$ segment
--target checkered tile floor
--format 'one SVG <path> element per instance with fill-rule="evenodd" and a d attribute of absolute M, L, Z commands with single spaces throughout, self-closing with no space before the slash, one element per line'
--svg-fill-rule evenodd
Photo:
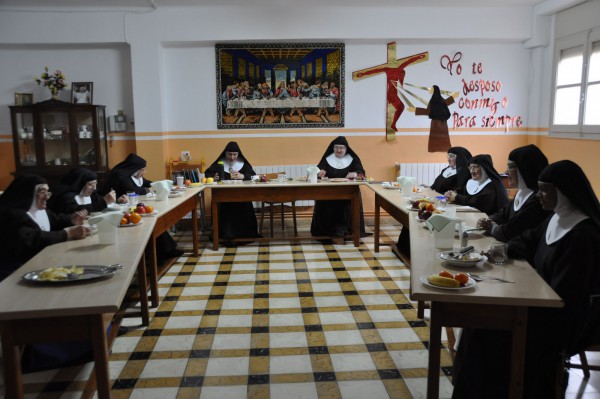
<path fill-rule="evenodd" d="M 203 236 L 200 258 L 182 256 L 160 281 L 161 306 L 153 310 L 150 327 L 139 328 L 140 319 L 125 319 L 124 324 L 132 329 L 114 342 L 110 359 L 113 398 L 183 398 L 254 398 L 258 399 L 331 398 L 365 399 L 426 397 L 428 328 L 425 322 L 417 318 L 415 304 L 408 300 L 409 270 L 384 246 L 377 255 L 373 250 L 373 237 L 364 238 L 357 249 L 349 241 L 344 245 L 323 245 L 317 242 L 291 243 L 286 241 L 210 250 Z M 25 375 L 27 398 L 74 398 L 79 396 L 92 367 L 88 365 L 79 367 Z M 442 368 L 440 372 L 440 397 L 451 397 L 452 388 L 449 378 L 451 360 L 448 351 L 442 351 Z M 182 248 L 191 248 L 191 233 L 181 232 L 176 235 Z M 399 232 L 397 224 L 384 226 L 389 240 L 396 240 Z"/>

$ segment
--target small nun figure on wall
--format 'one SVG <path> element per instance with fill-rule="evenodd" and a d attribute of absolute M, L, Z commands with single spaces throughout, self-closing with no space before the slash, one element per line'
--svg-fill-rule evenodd
<path fill-rule="evenodd" d="M 448 106 L 454 103 L 455 98 L 460 94 L 456 92 L 449 97 L 445 99 L 442 96 L 438 86 L 434 85 L 432 89 L 433 93 L 431 98 L 426 108 L 413 107 L 409 108 L 409 112 L 415 112 L 415 115 L 427 115 L 431 119 L 429 140 L 428 145 L 428 152 L 445 152 L 452 147 L 449 137 L 447 121 L 451 115 Z"/>

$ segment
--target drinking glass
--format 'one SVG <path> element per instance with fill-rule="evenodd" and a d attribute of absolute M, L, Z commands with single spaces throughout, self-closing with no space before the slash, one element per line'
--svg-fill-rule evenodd
<path fill-rule="evenodd" d="M 490 253 L 491 261 L 495 264 L 500 265 L 504 264 L 507 260 L 507 243 L 496 243 L 491 245 L 490 249 Z"/>

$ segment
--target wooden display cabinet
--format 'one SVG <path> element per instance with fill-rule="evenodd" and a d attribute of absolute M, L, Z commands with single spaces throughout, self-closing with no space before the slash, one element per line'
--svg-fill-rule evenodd
<path fill-rule="evenodd" d="M 10 106 L 16 170 L 15 176 L 26 173 L 37 174 L 47 179 L 50 183 L 54 183 L 67 173 L 71 169 L 77 167 L 85 167 L 97 173 L 100 180 L 108 169 L 107 137 L 105 111 L 105 106 L 86 104 L 74 104 L 52 99 L 27 106 Z"/>

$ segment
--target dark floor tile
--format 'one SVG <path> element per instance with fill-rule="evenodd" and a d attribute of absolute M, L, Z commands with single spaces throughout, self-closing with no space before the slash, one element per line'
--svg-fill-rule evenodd
<path fill-rule="evenodd" d="M 162 332 L 162 330 L 160 329 L 147 329 L 143 332 L 143 336 L 160 336 Z"/>
<path fill-rule="evenodd" d="M 137 379 L 116 379 L 112 386 L 112 389 L 133 389 L 137 383 Z"/>
<path fill-rule="evenodd" d="M 387 349 L 386 345 L 383 343 L 373 343 L 371 344 L 366 344 L 367 350 L 370 352 L 377 352 L 386 351 Z"/>
<path fill-rule="evenodd" d="M 336 377 L 335 372 L 315 372 L 313 373 L 314 377 L 314 380 L 317 382 L 332 381 L 336 381 Z"/>
<path fill-rule="evenodd" d="M 254 349 L 250 349 L 250 356 L 256 356 L 254 357 L 261 356 L 268 356 L 270 355 L 270 351 L 269 348 L 252 348 Z"/>
<path fill-rule="evenodd" d="M 311 346 L 308 348 L 310 354 L 327 354 L 329 353 L 328 348 L 327 346 Z"/>
<path fill-rule="evenodd" d="M 209 358 L 210 356 L 211 351 L 209 350 L 191 350 L 189 357 L 192 358 Z"/>
<path fill-rule="evenodd" d="M 71 383 L 71 381 L 52 381 L 45 385 L 45 386 L 42 391 L 43 392 L 62 392 L 66 390 L 69 386 Z"/>
<path fill-rule="evenodd" d="M 145 360 L 149 359 L 152 353 L 151 351 L 146 351 L 142 352 L 132 352 L 129 358 L 129 360 Z"/>
<path fill-rule="evenodd" d="M 187 377 L 183 377 L 180 383 L 180 387 L 202 387 L 204 377 L 202 376 L 185 376 Z"/>
<path fill-rule="evenodd" d="M 200 335 L 211 334 L 215 334 L 216 330 L 216 328 L 214 327 L 203 327 L 199 328 L 198 327 L 197 334 Z"/>
<path fill-rule="evenodd" d="M 379 369 L 377 370 L 379 375 L 382 380 L 387 379 L 402 379 L 402 377 L 397 369 L 387 369 L 381 370 Z"/>
<path fill-rule="evenodd" d="M 322 325 L 318 324 L 314 324 L 316 325 L 305 325 L 305 330 L 306 332 L 310 332 L 323 331 Z"/>
<path fill-rule="evenodd" d="M 268 384 L 270 379 L 268 374 L 265 374 L 261 375 L 249 375 L 248 378 L 248 385 L 264 384 Z"/>

